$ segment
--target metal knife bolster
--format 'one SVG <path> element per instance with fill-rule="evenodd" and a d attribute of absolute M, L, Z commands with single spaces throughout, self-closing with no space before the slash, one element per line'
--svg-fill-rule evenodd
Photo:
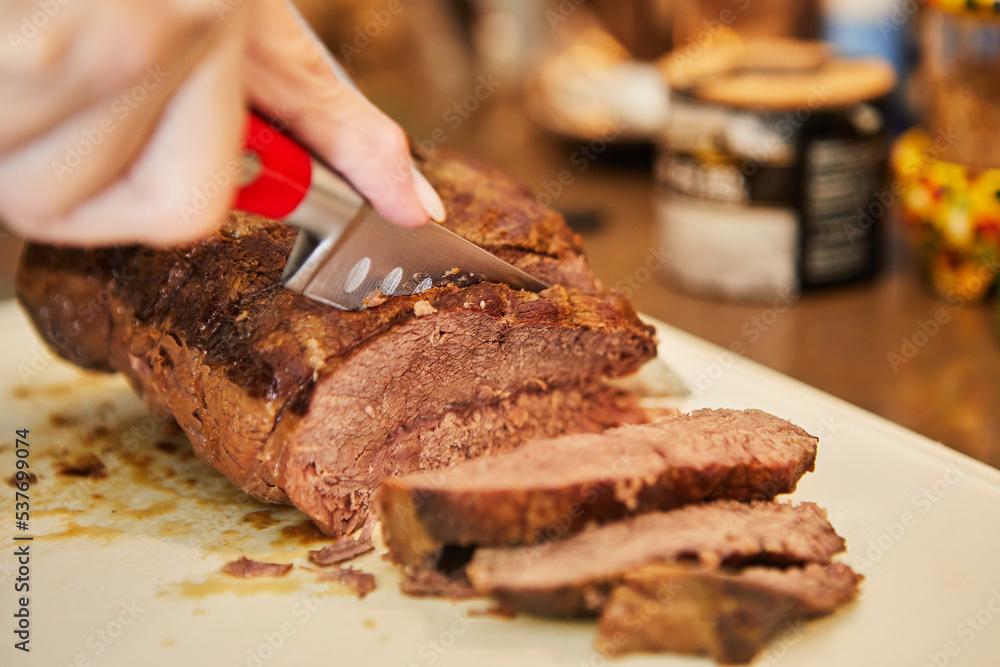
<path fill-rule="evenodd" d="M 300 229 L 282 276 L 282 280 L 286 287 L 304 293 L 309 282 L 341 235 L 358 216 L 367 203 L 353 188 L 314 158 L 310 158 L 312 169 L 312 181 L 306 195 L 296 208 L 284 220 Z"/>

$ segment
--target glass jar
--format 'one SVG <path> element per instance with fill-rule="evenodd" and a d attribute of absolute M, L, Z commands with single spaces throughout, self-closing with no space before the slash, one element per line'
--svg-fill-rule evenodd
<path fill-rule="evenodd" d="M 950 138 L 940 157 L 948 161 L 979 168 L 1000 168 L 1000 4 L 973 0 L 930 0 L 930 9 L 923 24 L 922 45 L 923 70 L 929 87 L 928 111 L 925 125 L 932 136 L 944 135 Z"/>
<path fill-rule="evenodd" d="M 946 135 L 932 136 L 919 127 L 902 134 L 893 147 L 891 161 L 894 177 L 891 188 L 898 218 L 917 255 L 923 273 L 933 291 L 953 304 L 981 301 L 995 282 L 1000 268 L 1000 169 L 980 169 L 940 159 L 941 147 L 946 144 Z"/>
<path fill-rule="evenodd" d="M 663 62 L 661 69 L 672 90 L 672 103 L 657 152 L 655 198 L 660 243 L 671 254 L 662 269 L 665 280 L 691 293 L 737 300 L 763 301 L 872 276 L 879 269 L 881 221 L 887 206 L 882 186 L 888 147 L 884 116 L 885 98 L 895 83 L 894 71 L 885 61 L 834 59 L 822 44 L 789 40 L 749 40 L 715 46 L 694 60 L 682 52 Z"/>

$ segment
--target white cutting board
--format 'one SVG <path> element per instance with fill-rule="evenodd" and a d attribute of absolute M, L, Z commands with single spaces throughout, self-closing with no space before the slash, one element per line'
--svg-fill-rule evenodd
<path fill-rule="evenodd" d="M 0 516 L 0 612 L 3 618 L 1 665 L 196 665 L 257 667 L 264 665 L 469 666 L 711 665 L 710 660 L 672 656 L 633 656 L 608 662 L 593 650 L 594 624 L 476 615 L 489 604 L 406 598 L 397 591 L 398 575 L 376 550 L 351 564 L 375 575 L 378 589 L 360 601 L 336 583 L 317 583 L 314 573 L 297 567 L 283 579 L 240 581 L 218 573 L 222 564 L 241 555 L 307 566 L 306 551 L 324 543 L 295 510 L 250 501 L 213 470 L 193 460 L 183 436 L 166 436 L 121 379 L 84 373 L 50 356 L 13 302 L 0 305 L 0 383 L 3 391 L 0 467 L 4 481 L 14 472 L 15 428 L 30 428 L 31 466 L 40 479 L 31 489 L 30 531 L 15 531 L 13 489 L 4 483 Z M 695 390 L 682 407 L 760 408 L 791 420 L 821 437 L 817 470 L 803 479 L 794 498 L 819 502 L 848 543 L 846 561 L 867 576 L 859 601 L 837 614 L 789 631 L 760 656 L 757 665 L 853 667 L 1000 666 L 1000 473 L 914 433 L 675 329 L 657 323 L 661 356 Z M 12 615 L 17 608 L 13 534 L 34 536 L 30 549 L 30 654 L 15 650 Z M 106 479 L 55 475 L 54 468 L 90 453 L 105 463 Z"/>

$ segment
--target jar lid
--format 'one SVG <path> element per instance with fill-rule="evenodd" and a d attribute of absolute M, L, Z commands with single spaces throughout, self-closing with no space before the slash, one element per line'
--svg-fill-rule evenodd
<path fill-rule="evenodd" d="M 1000 1 L 996 0 L 927 0 L 929 5 L 952 13 L 971 15 L 990 16 L 1000 16 Z"/>
<path fill-rule="evenodd" d="M 807 106 L 812 109 L 840 107 L 883 96 L 895 86 L 895 73 L 889 62 L 879 59 L 837 59 L 832 57 L 829 47 L 821 42 L 780 39 L 751 41 L 735 40 L 711 46 L 696 55 L 681 50 L 660 61 L 660 70 L 673 90 L 701 100 L 737 107 L 782 111 Z"/>

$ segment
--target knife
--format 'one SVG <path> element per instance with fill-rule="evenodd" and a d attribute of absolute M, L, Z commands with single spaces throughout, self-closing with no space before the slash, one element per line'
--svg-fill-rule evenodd
<path fill-rule="evenodd" d="M 251 112 L 240 165 L 239 188 L 234 208 L 286 221 L 300 229 L 282 278 L 285 286 L 319 301 L 346 310 L 357 310 L 390 296 L 418 293 L 430 288 L 451 283 L 461 287 L 484 281 L 501 282 L 522 290 L 539 291 L 549 286 L 434 222 L 415 228 L 404 228 L 386 221 L 347 181 L 301 145 L 256 114 Z"/>

